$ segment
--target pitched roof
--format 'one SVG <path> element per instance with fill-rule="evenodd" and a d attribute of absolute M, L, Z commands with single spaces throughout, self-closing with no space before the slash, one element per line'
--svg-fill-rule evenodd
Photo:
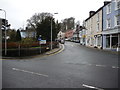
<path fill-rule="evenodd" d="M 106 4 L 105 4 L 101 7 L 92 15 L 88 17 L 85 21 L 87 21 L 88 20 L 101 10 L 104 8 L 102 7 L 104 7 L 108 4 L 112 2 L 110 1 Z"/>

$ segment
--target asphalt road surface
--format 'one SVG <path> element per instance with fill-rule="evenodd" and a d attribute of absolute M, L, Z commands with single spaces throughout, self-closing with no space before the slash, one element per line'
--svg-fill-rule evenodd
<path fill-rule="evenodd" d="M 86 46 L 80 46 L 79 43 L 67 42 L 65 42 L 65 48 L 62 52 L 51 56 L 39 57 L 32 58 L 28 59 L 24 59 L 20 60 L 21 59 L 9 60 L 4 60 L 2 61 L 3 79 L 3 83 L 2 81 L 3 88 L 85 88 L 102 89 L 100 90 L 107 88 L 118 88 L 118 72 L 119 68 L 118 63 L 118 55 L 111 53 L 103 51 L 85 47 Z"/>

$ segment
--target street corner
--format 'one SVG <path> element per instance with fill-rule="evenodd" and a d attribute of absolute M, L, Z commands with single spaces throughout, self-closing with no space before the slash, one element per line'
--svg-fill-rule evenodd
<path fill-rule="evenodd" d="M 59 44 L 59 48 L 56 48 L 52 50 L 45 53 L 45 55 L 53 55 L 57 54 L 61 52 L 65 49 L 63 44 Z"/>

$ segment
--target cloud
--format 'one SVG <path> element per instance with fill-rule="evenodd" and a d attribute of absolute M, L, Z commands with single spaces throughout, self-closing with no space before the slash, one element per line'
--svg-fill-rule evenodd
<path fill-rule="evenodd" d="M 97 10 L 99 8 L 103 5 L 104 0 L 0 0 L 0 8 L 4 9 L 5 11 L 6 9 L 7 14 L 7 18 L 14 28 L 18 28 L 23 26 L 24 23 L 25 25 L 26 20 L 30 18 L 34 13 L 48 12 L 52 13 L 57 12 L 60 14 L 53 16 L 60 21 L 62 19 L 71 17 L 75 17 L 77 19 L 75 20 L 80 20 L 80 22 L 81 22 L 89 16 L 89 11 L 93 10 Z M 0 17 L 3 17 L 4 16 L 2 12 L 2 16 L 0 11 L 0 13 Z"/>

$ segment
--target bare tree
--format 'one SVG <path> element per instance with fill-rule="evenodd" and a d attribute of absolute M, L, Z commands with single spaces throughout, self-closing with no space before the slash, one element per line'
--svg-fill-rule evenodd
<path fill-rule="evenodd" d="M 42 12 L 44 13 L 35 13 L 31 18 L 27 20 L 28 24 L 27 25 L 28 28 L 32 28 L 36 29 L 38 24 L 41 24 L 42 21 L 45 20 L 46 17 L 50 17 L 54 16 L 50 13 L 45 12 L 47 13 Z"/>

